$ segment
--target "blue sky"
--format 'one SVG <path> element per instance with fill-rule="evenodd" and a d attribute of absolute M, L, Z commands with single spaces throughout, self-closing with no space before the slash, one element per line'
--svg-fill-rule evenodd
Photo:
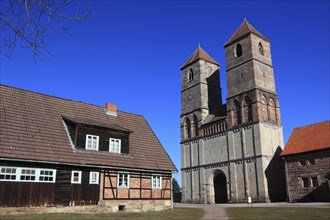
<path fill-rule="evenodd" d="M 272 42 L 271 49 L 275 74 L 276 88 L 279 95 L 285 143 L 286 143 L 294 127 L 300 126 L 329 119 L 329 1 L 138 1 L 92 1 L 93 10 L 89 19 L 81 24 L 74 24 L 66 39 L 52 38 L 48 41 L 48 48 L 54 56 L 44 55 L 43 60 L 34 64 L 32 52 L 18 47 L 10 59 L 0 55 L 0 83 L 16 87 L 102 106 L 109 101 L 117 104 L 119 110 L 144 115 L 147 120 L 176 165 L 180 170 L 180 88 L 181 78 L 180 68 L 197 47 L 199 43 L 221 66 L 221 84 L 224 102 L 227 95 L 225 53 L 223 46 L 243 21 L 244 16 L 260 32 Z M 176 177 L 180 182 L 180 174 Z"/>

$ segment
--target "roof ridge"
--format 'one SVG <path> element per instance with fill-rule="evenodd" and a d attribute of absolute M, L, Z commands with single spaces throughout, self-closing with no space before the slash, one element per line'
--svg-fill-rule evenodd
<path fill-rule="evenodd" d="M 26 89 L 19 88 L 12 86 L 1 84 L 0 83 L 0 87 L 5 87 L 9 88 L 26 92 L 37 94 L 54 98 L 68 101 L 80 103 L 89 105 L 97 107 L 104 108 L 104 106 L 96 105 L 97 104 L 88 103 L 83 101 L 75 100 L 67 98 L 59 97 L 60 96 L 51 95 L 43 93 L 30 90 Z M 142 116 L 142 114 L 137 114 L 124 111 L 120 110 L 116 110 L 119 112 L 134 115 L 138 116 Z"/>
<path fill-rule="evenodd" d="M 329 118 L 328 120 L 323 121 L 319 122 L 317 122 L 310 124 L 305 125 L 297 127 L 294 129 L 306 128 L 307 127 L 311 127 L 321 124 L 325 123 L 330 122 Z"/>
<path fill-rule="evenodd" d="M 250 27 L 250 24 L 248 23 L 246 19 L 244 21 L 245 25 L 246 23 L 247 28 L 251 33 L 252 31 Z"/>

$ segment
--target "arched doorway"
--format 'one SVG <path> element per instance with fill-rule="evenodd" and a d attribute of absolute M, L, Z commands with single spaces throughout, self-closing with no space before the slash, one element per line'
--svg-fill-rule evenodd
<path fill-rule="evenodd" d="M 227 191 L 227 185 L 226 176 L 222 173 L 219 172 L 214 175 L 213 183 L 214 187 L 214 199 L 215 203 L 226 203 L 228 202 Z"/>

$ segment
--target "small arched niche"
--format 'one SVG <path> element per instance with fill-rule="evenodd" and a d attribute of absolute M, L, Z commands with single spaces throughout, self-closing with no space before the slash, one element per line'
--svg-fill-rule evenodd
<path fill-rule="evenodd" d="M 250 98 L 248 97 L 250 96 L 245 96 L 243 103 L 243 114 L 244 122 L 254 121 L 253 120 L 253 115 L 252 106 L 252 102 Z"/>
<path fill-rule="evenodd" d="M 191 124 L 189 118 L 186 118 L 185 123 L 186 132 L 185 133 L 187 134 L 185 135 L 187 139 L 191 138 Z"/>
<path fill-rule="evenodd" d="M 188 74 L 188 82 L 192 82 L 194 79 L 194 74 L 193 69 L 190 68 Z"/>
<path fill-rule="evenodd" d="M 241 106 L 238 100 L 235 99 L 234 101 L 233 112 L 232 110 L 233 114 L 233 125 L 238 125 L 242 123 L 241 118 Z"/>
<path fill-rule="evenodd" d="M 196 115 L 195 114 L 193 118 L 194 128 L 194 133 L 195 137 L 198 137 L 199 135 L 199 129 L 198 131 L 199 128 L 198 123 L 198 119 Z"/>
<path fill-rule="evenodd" d="M 264 55 L 264 51 L 263 46 L 261 42 L 260 41 L 258 45 L 259 53 L 262 55 Z"/>

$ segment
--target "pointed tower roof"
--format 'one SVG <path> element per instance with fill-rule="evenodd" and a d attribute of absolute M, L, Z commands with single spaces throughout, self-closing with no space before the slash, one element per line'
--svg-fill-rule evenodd
<path fill-rule="evenodd" d="M 250 24 L 247 21 L 245 17 L 244 20 L 242 24 L 240 26 L 232 36 L 229 40 L 224 46 L 225 47 L 231 44 L 245 36 L 251 33 L 252 33 L 268 41 L 270 41 L 266 38 L 259 32 Z"/>
<path fill-rule="evenodd" d="M 217 62 L 208 54 L 202 49 L 200 45 L 198 47 L 185 63 L 181 68 L 181 70 L 191 64 L 199 60 L 203 60 L 214 64 L 219 66 L 221 65 Z"/>

